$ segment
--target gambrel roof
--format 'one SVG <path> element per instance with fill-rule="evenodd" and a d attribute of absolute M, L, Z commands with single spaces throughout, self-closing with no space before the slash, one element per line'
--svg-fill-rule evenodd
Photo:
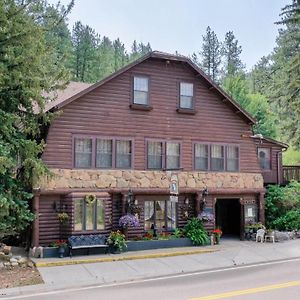
<path fill-rule="evenodd" d="M 71 85 L 67 86 L 66 90 L 63 95 L 69 95 L 69 97 L 57 97 L 57 99 L 46 104 L 45 111 L 54 110 L 58 110 L 62 108 L 66 105 L 88 93 L 101 86 L 114 78 L 119 75 L 129 70 L 135 66 L 151 58 L 155 59 L 159 59 L 167 61 L 175 61 L 183 63 L 189 65 L 196 72 L 196 76 L 203 78 L 207 83 L 210 90 L 216 93 L 220 96 L 220 101 L 222 101 L 228 105 L 248 123 L 251 125 L 255 123 L 255 119 L 234 100 L 220 87 L 208 76 L 189 58 L 185 56 L 178 55 L 174 55 L 158 51 L 154 51 L 149 53 L 129 64 L 105 78 L 94 84 L 83 86 L 85 84 L 81 85 L 82 89 L 79 89 L 77 93 L 69 93 L 67 90 L 73 86 Z"/>

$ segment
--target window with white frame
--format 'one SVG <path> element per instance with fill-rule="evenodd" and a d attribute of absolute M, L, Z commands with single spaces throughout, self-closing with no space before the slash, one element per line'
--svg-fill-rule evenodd
<path fill-rule="evenodd" d="M 194 88 L 193 83 L 180 82 L 180 108 L 187 109 L 193 109 L 194 104 L 193 106 Z"/>
<path fill-rule="evenodd" d="M 140 76 L 134 76 L 133 89 L 133 103 L 135 104 L 148 105 L 149 103 L 149 81 L 148 77 Z"/>

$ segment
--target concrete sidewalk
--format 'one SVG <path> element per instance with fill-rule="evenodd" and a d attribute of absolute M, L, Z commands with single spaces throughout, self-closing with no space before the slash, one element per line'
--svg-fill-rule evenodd
<path fill-rule="evenodd" d="M 124 260 L 107 262 L 85 263 L 70 265 L 46 267 L 38 267 L 39 270 L 44 280 L 45 284 L 41 285 L 16 288 L 0 290 L 0 298 L 9 295 L 21 294 L 30 292 L 48 291 L 63 288 L 68 288 L 98 284 L 103 284 L 137 280 L 147 278 L 165 276 L 174 274 L 185 273 L 230 267 L 242 265 L 288 259 L 300 257 L 300 239 L 288 241 L 280 243 L 257 243 L 250 241 L 243 242 L 236 240 L 223 239 L 220 245 L 207 248 L 212 248 L 218 251 L 207 253 L 199 253 L 187 255 L 138 259 Z M 185 248 L 169 249 L 170 253 L 178 251 L 189 250 Z M 161 252 L 166 253 L 168 249 L 155 250 L 157 255 Z M 146 255 L 145 251 L 139 251 L 139 255 Z M 151 249 L 151 254 L 155 251 Z"/>

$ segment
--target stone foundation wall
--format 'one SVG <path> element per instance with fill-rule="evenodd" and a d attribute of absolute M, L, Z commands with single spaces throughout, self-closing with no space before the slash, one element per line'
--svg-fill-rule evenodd
<path fill-rule="evenodd" d="M 51 169 L 52 173 L 54 174 L 52 178 L 45 178 L 41 179 L 37 187 L 46 190 L 51 190 L 67 188 L 130 188 L 169 188 L 171 172 L 158 171 L 118 170 L 83 170 L 61 169 Z M 212 188 L 263 188 L 263 176 L 259 173 L 240 173 L 218 172 L 184 172 L 178 171 L 171 174 L 178 174 L 179 184 L 179 188 L 197 188 L 201 189 L 205 187 Z"/>

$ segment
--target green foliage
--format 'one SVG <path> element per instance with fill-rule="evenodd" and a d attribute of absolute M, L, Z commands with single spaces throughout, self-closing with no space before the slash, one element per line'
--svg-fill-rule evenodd
<path fill-rule="evenodd" d="M 49 30 L 54 30 L 58 19 L 62 20 L 72 6 L 72 1 L 67 9 L 57 5 L 57 13 L 53 16 L 55 8 L 51 8 L 43 1 L 32 1 L 2 0 L 0 6 L 0 129 L 0 238 L 9 235 L 13 235 L 26 228 L 29 222 L 33 220 L 34 216 L 29 209 L 29 201 L 32 197 L 32 186 L 37 182 L 40 175 L 47 174 L 47 169 L 40 158 L 44 145 L 40 130 L 51 120 L 52 114 L 46 115 L 42 112 L 45 102 L 44 93 L 56 89 L 64 83 L 67 78 L 68 73 L 64 67 L 64 55 L 58 55 L 50 37 Z"/>
<path fill-rule="evenodd" d="M 297 223 L 299 219 L 295 217 L 294 211 L 299 213 L 300 209 L 300 182 L 292 182 L 285 187 L 281 187 L 277 185 L 269 185 L 267 191 L 265 208 L 266 214 L 266 223 L 267 227 L 282 230 L 290 230 L 299 229 L 300 222 Z M 292 221 L 288 224 L 288 220 Z"/>
<path fill-rule="evenodd" d="M 296 150 L 291 147 L 286 150 L 288 151 L 283 152 L 283 164 L 286 165 L 300 165 L 300 151 Z"/>
<path fill-rule="evenodd" d="M 208 26 L 206 31 L 206 35 L 203 36 L 203 39 L 202 50 L 200 53 L 202 58 L 201 65 L 201 66 L 205 73 L 211 77 L 214 81 L 217 81 L 220 70 L 219 69 L 221 62 L 221 50 L 220 43 L 218 40 L 217 36 L 213 30 Z M 194 56 L 192 59 L 196 62 L 197 62 L 197 58 Z"/>
<path fill-rule="evenodd" d="M 121 251 L 123 251 L 127 246 L 125 238 L 125 235 L 123 234 L 118 230 L 119 231 L 112 231 L 109 236 L 107 240 L 108 245 L 109 245 L 116 248 Z"/>
<path fill-rule="evenodd" d="M 267 98 L 263 95 L 258 93 L 254 93 L 250 92 L 249 83 L 244 73 L 240 72 L 235 75 L 226 77 L 223 82 L 223 87 L 226 92 L 230 95 L 246 110 L 250 113 L 256 118 L 257 122 L 253 127 L 254 133 L 258 133 L 264 136 L 276 138 L 277 134 L 277 119 L 268 102 Z"/>
<path fill-rule="evenodd" d="M 175 237 L 176 238 L 180 238 L 185 236 L 185 233 L 183 229 L 181 228 L 175 228 L 175 229 L 173 233 L 173 234 Z"/>
<path fill-rule="evenodd" d="M 189 238 L 195 246 L 196 245 L 205 245 L 208 243 L 209 239 L 208 235 L 206 231 L 203 226 L 202 222 L 197 218 L 194 217 L 188 221 L 184 229 L 185 233 L 185 236 Z"/>
<path fill-rule="evenodd" d="M 238 46 L 238 41 L 235 37 L 233 31 L 230 31 L 226 33 L 225 38 L 222 49 L 222 53 L 225 61 L 225 77 L 235 75 L 243 69 L 244 67 L 240 58 L 240 56 L 242 52 L 242 48 L 239 44 Z"/>
<path fill-rule="evenodd" d="M 272 225 L 274 225 L 272 227 L 278 230 L 287 230 L 289 231 L 296 230 L 300 229 L 300 209 L 295 209 L 297 210 L 291 210 L 289 211 L 285 214 L 275 220 L 274 221 Z"/>

